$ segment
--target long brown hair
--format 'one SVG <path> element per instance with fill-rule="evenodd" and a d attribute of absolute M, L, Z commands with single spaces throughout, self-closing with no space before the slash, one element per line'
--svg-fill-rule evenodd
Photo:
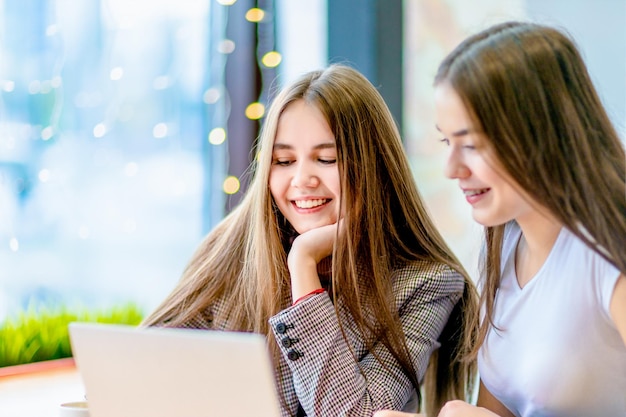
<path fill-rule="evenodd" d="M 273 144 L 280 115 L 290 103 L 300 99 L 316 106 L 323 114 L 335 137 L 341 185 L 341 205 L 344 210 L 342 233 L 337 238 L 332 257 L 331 297 L 345 305 L 365 341 L 371 346 L 377 341 L 385 344 L 420 394 L 418 375 L 411 360 L 397 312 L 392 303 L 391 271 L 405 264 L 422 260 L 449 266 L 465 277 L 465 290 L 441 337 L 442 346 L 434 356 L 428 380 L 436 379 L 432 390 L 427 390 L 427 408 L 437 411 L 448 398 L 465 398 L 474 376 L 474 362 L 462 360 L 474 334 L 477 297 L 473 284 L 434 226 L 419 195 L 392 115 L 378 92 L 364 76 L 348 66 L 334 65 L 324 70 L 307 73 L 276 96 L 264 122 L 259 142 L 258 157 L 252 167 L 253 177 L 248 191 L 240 205 L 209 234 L 194 256 L 175 290 L 144 323 L 151 324 L 167 322 L 173 326 L 180 325 L 200 314 L 219 299 L 225 299 L 228 307 L 224 317 L 213 317 L 218 321 L 228 321 L 227 328 L 269 334 L 268 319 L 290 304 L 290 279 L 286 264 L 286 239 L 293 231 L 274 204 L 268 186 Z"/>
<path fill-rule="evenodd" d="M 626 233 L 626 160 L 624 148 L 597 94 L 582 58 L 573 41 L 563 33 L 553 28 L 532 23 L 506 22 L 491 27 L 466 39 L 443 60 L 435 79 L 436 84 L 448 83 L 461 98 L 497 164 L 536 202 L 549 210 L 554 217 L 592 249 L 618 268 L 622 273 L 626 273 L 626 253 L 623 246 Z M 485 228 L 486 254 L 483 261 L 481 303 L 486 312 L 473 353 L 477 352 L 492 324 L 495 295 L 500 282 L 502 244 L 505 225 Z"/>

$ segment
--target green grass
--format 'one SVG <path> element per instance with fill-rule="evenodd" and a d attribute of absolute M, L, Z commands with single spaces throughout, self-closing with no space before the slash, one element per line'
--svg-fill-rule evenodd
<path fill-rule="evenodd" d="M 0 367 L 71 357 L 72 355 L 68 331 L 68 324 L 73 321 L 80 321 L 125 324 L 134 325 L 139 324 L 143 316 L 142 310 L 133 303 L 129 303 L 101 310 L 91 310 L 84 308 L 57 307 L 53 308 L 43 306 L 37 307 L 31 307 L 13 318 L 9 318 L 0 324 Z"/>

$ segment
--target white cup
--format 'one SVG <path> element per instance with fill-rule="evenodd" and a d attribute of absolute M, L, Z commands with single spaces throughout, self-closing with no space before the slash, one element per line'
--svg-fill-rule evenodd
<path fill-rule="evenodd" d="M 87 405 L 87 402 L 83 401 L 79 401 L 75 402 L 69 402 L 61 404 L 59 408 L 59 417 L 89 417 L 89 413 Z"/>

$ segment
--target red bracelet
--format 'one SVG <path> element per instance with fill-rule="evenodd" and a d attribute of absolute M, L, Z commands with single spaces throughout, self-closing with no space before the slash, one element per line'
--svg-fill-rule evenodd
<path fill-rule="evenodd" d="M 321 288 L 314 290 L 307 294 L 297 299 L 292 305 L 295 305 L 302 300 L 312 295 L 318 294 L 322 293 L 326 291 L 324 288 Z"/>

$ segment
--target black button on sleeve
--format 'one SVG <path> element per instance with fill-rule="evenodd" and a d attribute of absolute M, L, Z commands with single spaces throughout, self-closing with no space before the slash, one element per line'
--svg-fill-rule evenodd
<path fill-rule="evenodd" d="M 285 334 L 288 328 L 293 328 L 293 325 L 289 325 L 281 322 L 282 323 L 278 323 L 275 328 L 278 333 L 281 334 Z"/>
<path fill-rule="evenodd" d="M 294 349 L 291 349 L 287 354 L 288 360 L 289 358 L 292 362 L 293 361 L 297 360 L 304 355 L 300 352 Z"/>
<path fill-rule="evenodd" d="M 300 340 L 296 338 L 292 338 L 286 337 L 281 340 L 281 345 L 282 343 L 283 347 L 288 348 L 292 346 L 294 344 Z"/>

